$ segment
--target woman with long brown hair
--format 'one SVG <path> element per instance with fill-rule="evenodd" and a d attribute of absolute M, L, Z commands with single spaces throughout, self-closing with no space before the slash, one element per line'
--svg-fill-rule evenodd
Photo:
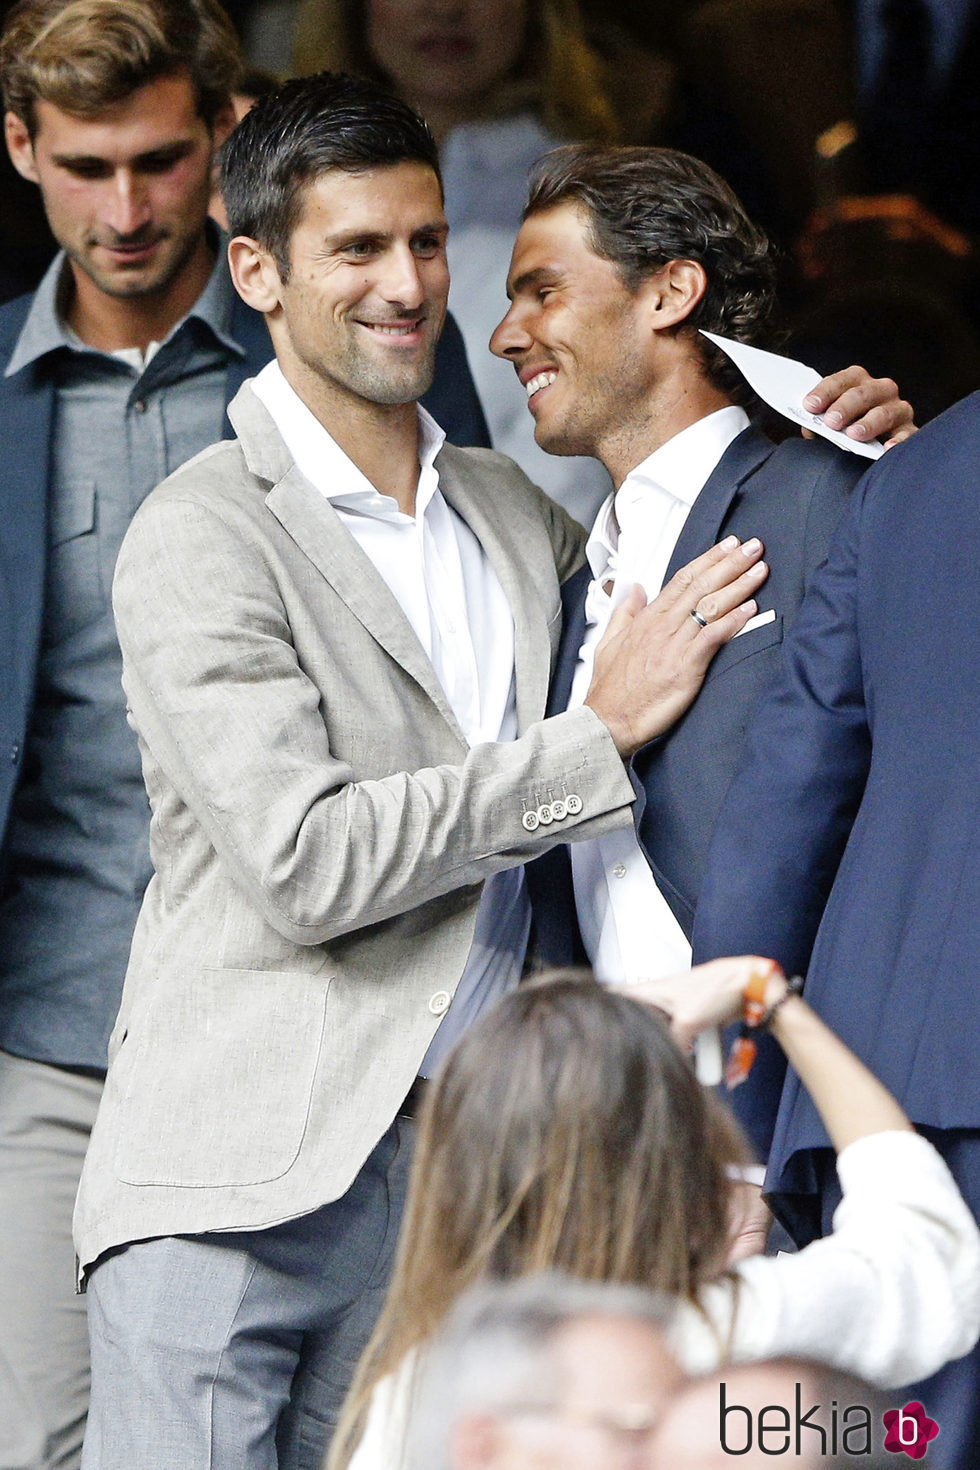
<path fill-rule="evenodd" d="M 357 1373 L 331 1453 L 330 1470 L 396 1468 L 410 1405 L 414 1361 L 464 1287 L 483 1276 L 520 1276 L 553 1266 L 585 1279 L 642 1283 L 678 1299 L 673 1345 L 687 1369 L 783 1354 L 811 1355 L 885 1385 L 909 1382 L 968 1350 L 980 1331 L 980 1235 L 940 1157 L 913 1129 L 893 1098 L 810 1010 L 771 962 L 750 958 L 716 962 L 622 995 L 588 980 L 564 978 L 517 990 L 471 1028 L 452 1051 L 425 1102 L 396 1269 L 384 1310 Z M 837 1150 L 844 1196 L 833 1235 L 787 1258 L 754 1257 L 729 1267 L 734 1191 L 746 1148 L 724 1107 L 700 1085 L 659 1014 L 632 994 L 675 1012 L 674 1033 L 686 1046 L 700 1029 L 739 1015 L 747 985 L 759 991 L 758 1008 L 814 1099 Z"/>
<path fill-rule="evenodd" d="M 613 141 L 618 129 L 606 91 L 599 59 L 588 44 L 577 0 L 483 0 L 470 5 L 473 15 L 440 15 L 439 8 L 413 0 L 301 0 L 297 10 L 293 59 L 299 75 L 326 69 L 364 75 L 394 89 L 423 114 L 440 144 L 454 125 L 532 112 L 550 134 L 567 139 Z"/>

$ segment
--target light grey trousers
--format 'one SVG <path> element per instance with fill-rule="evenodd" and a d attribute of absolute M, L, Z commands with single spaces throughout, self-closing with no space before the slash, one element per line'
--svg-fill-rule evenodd
<path fill-rule="evenodd" d="M 75 1294 L 71 1217 L 84 1155 L 102 1090 L 102 1082 L 0 1051 L 0 1470 L 78 1470 L 89 1387 L 88 1340 L 84 1299 Z"/>
<path fill-rule="evenodd" d="M 310 1214 L 266 1230 L 156 1239 L 132 1244 L 103 1258 L 92 1271 L 88 1288 L 93 1384 L 82 1470 L 318 1470 L 355 1366 L 379 1311 L 389 1276 L 404 1200 L 414 1125 L 400 1118 L 388 1130 L 344 1197 Z"/>

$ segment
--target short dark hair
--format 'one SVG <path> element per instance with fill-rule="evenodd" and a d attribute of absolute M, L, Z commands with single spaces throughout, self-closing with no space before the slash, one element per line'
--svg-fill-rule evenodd
<path fill-rule="evenodd" d="M 337 169 L 354 174 L 411 161 L 430 167 L 441 184 L 437 147 L 427 124 L 408 106 L 371 82 L 338 73 L 322 72 L 314 76 L 290 80 L 259 101 L 240 122 L 222 148 L 220 185 L 232 235 L 247 235 L 270 251 L 283 279 L 288 279 L 290 239 L 300 215 L 304 189 L 326 171 Z"/>
<path fill-rule="evenodd" d="M 209 128 L 239 82 L 243 65 L 236 32 L 218 0 L 89 0 L 21 0 L 8 14 L 0 41 L 0 76 L 4 105 L 24 122 L 32 139 L 36 131 L 35 104 L 39 99 L 79 117 L 93 117 L 159 78 L 186 71 L 194 91 L 198 112 Z"/>
<path fill-rule="evenodd" d="M 774 304 L 775 264 L 773 248 L 764 233 L 752 224 L 732 189 L 705 163 L 677 150 L 649 147 L 620 147 L 584 144 L 557 148 L 544 155 L 532 169 L 524 219 L 563 203 L 576 201 L 587 213 L 592 249 L 615 265 L 627 289 L 635 292 L 646 278 L 674 259 L 694 260 L 705 268 L 708 289 L 685 323 L 693 330 L 704 329 L 755 344 L 768 324 Z M 744 396 L 744 380 L 722 352 L 698 334 L 697 340 L 710 377 L 733 396 Z"/>

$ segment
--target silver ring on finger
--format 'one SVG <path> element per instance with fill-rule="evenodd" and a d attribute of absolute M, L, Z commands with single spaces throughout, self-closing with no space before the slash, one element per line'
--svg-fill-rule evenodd
<path fill-rule="evenodd" d="M 708 626 L 708 620 L 695 608 L 690 611 L 690 615 L 698 625 L 702 629 Z"/>

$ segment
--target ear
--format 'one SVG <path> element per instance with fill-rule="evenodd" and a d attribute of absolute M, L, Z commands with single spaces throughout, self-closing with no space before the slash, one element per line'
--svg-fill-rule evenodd
<path fill-rule="evenodd" d="M 685 321 L 703 297 L 707 288 L 706 272 L 700 263 L 690 260 L 677 259 L 669 261 L 640 288 L 647 295 L 651 326 L 657 331 L 677 326 Z"/>
<path fill-rule="evenodd" d="M 236 236 L 228 242 L 228 258 L 231 277 L 238 292 L 247 305 L 268 316 L 280 305 L 281 281 L 278 269 L 270 253 L 255 240 L 244 236 Z"/>
<path fill-rule="evenodd" d="M 40 183 L 35 160 L 33 144 L 26 124 L 23 119 L 11 111 L 7 111 L 4 118 L 5 135 L 8 152 L 16 170 L 25 178 L 35 183 Z"/>

